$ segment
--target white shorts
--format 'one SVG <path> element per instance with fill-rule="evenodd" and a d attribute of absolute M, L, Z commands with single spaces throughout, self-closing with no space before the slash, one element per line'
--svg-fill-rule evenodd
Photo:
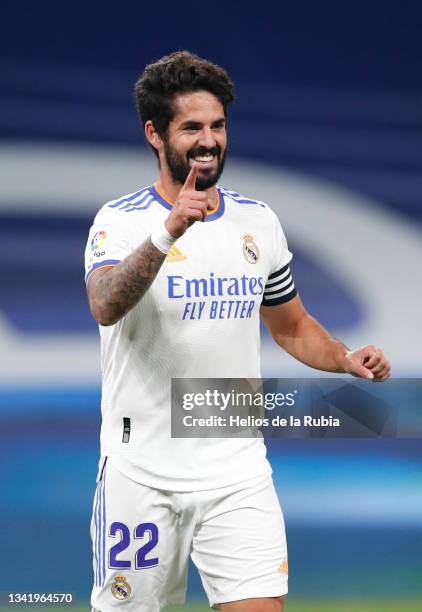
<path fill-rule="evenodd" d="M 252 480 L 233 486 L 197 492 L 173 492 L 151 488 L 133 481 L 114 468 L 109 458 L 96 488 L 91 529 L 93 543 L 94 583 L 91 602 L 94 609 L 106 612 L 119 608 L 141 612 L 157 612 L 168 605 L 184 604 L 186 593 L 189 554 L 198 570 L 211 607 L 218 609 L 219 603 L 257 597 L 278 597 L 287 593 L 287 550 L 283 515 L 270 477 Z"/>

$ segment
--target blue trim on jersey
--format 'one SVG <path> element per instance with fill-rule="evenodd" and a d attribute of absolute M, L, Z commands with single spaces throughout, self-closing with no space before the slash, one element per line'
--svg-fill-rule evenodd
<path fill-rule="evenodd" d="M 123 198 L 113 203 L 108 205 L 108 207 L 118 209 L 125 212 L 130 212 L 144 210 L 148 209 L 154 201 L 154 196 L 151 192 L 149 187 L 146 187 L 128 197 Z"/>
<path fill-rule="evenodd" d="M 98 534 L 99 532 L 98 517 L 99 495 L 100 483 L 98 483 L 94 503 L 94 513 L 95 535 L 95 539 L 93 544 L 95 560 L 94 581 L 96 586 L 99 586 L 99 576 L 98 578 L 99 571 L 99 567 L 98 544 Z"/>
<path fill-rule="evenodd" d="M 105 520 L 105 488 L 104 475 L 98 483 L 96 493 L 94 516 L 95 528 L 95 532 L 94 553 L 96 562 L 95 567 L 95 585 L 100 587 L 104 584 L 105 576 L 105 531 L 106 527 Z"/>
<path fill-rule="evenodd" d="M 246 204 L 257 205 L 261 207 L 265 208 L 265 205 L 259 202 L 256 202 L 252 200 L 248 200 L 244 199 L 240 200 L 235 199 L 236 203 L 241 204 Z"/>
<path fill-rule="evenodd" d="M 99 536 L 99 557 L 100 561 L 99 574 L 99 586 L 102 586 L 103 582 L 103 572 L 104 558 L 102 544 L 104 528 L 103 516 L 104 502 L 104 494 L 103 496 L 104 488 L 104 484 L 101 479 L 101 485 L 100 504 L 99 511 L 100 515 L 99 520 L 100 525 Z"/>
<path fill-rule="evenodd" d="M 206 216 L 205 222 L 213 221 L 219 218 L 224 214 L 225 210 L 225 203 L 223 195 L 221 190 L 217 186 L 217 191 L 219 199 L 219 206 L 215 213 Z M 158 203 L 159 203 L 167 209 L 171 211 L 173 206 L 166 201 L 157 191 L 153 185 L 149 189 Z"/>
<path fill-rule="evenodd" d="M 128 197 L 124 197 L 109 205 L 108 207 L 113 208 L 117 208 L 122 205 L 124 205 L 123 208 L 124 208 L 134 202 L 133 201 L 133 200 L 140 196 L 148 195 L 149 191 L 149 187 L 145 187 L 140 190 L 132 194 Z M 142 197 L 140 201 L 142 201 L 143 197 Z"/>
<path fill-rule="evenodd" d="M 265 204 L 256 200 L 246 198 L 236 192 L 231 191 L 225 188 L 221 188 L 221 192 L 228 197 L 238 204 L 255 205 L 259 206 L 263 208 L 267 208 Z"/>
<path fill-rule="evenodd" d="M 225 210 L 225 201 L 220 189 L 217 186 L 217 191 L 219 199 L 219 206 L 216 212 L 210 215 L 207 215 L 205 222 L 211 221 L 215 220 L 219 218 L 224 214 Z"/>
<path fill-rule="evenodd" d="M 101 586 L 103 586 L 105 581 L 106 575 L 106 516 L 105 493 L 105 471 L 104 471 L 102 480 L 103 484 L 102 495 L 103 508 L 102 517 L 102 537 L 101 541 L 102 549 L 102 568 Z"/>
<path fill-rule="evenodd" d="M 138 203 L 129 202 L 123 206 L 119 209 L 125 212 L 131 212 L 139 210 L 147 210 L 154 200 L 154 199 L 150 193 L 149 195 L 151 199 L 146 202 L 143 201 L 147 198 L 144 198 Z"/>
<path fill-rule="evenodd" d="M 100 587 L 104 585 L 106 571 L 105 552 L 106 528 L 105 501 L 105 486 L 104 475 L 98 483 L 96 495 L 96 501 L 94 514 L 95 530 L 95 536 L 94 551 L 96 563 L 95 566 L 95 585 Z"/>
<path fill-rule="evenodd" d="M 89 270 L 85 276 L 85 281 L 86 283 L 91 273 L 96 269 L 102 267 L 114 265 L 118 264 L 122 260 L 106 260 L 104 261 L 95 263 L 91 269 Z"/>
<path fill-rule="evenodd" d="M 144 196 L 140 202 L 130 202 L 119 210 L 126 212 L 140 211 L 147 210 L 155 200 L 152 194 L 148 193 L 148 196 Z"/>
<path fill-rule="evenodd" d="M 157 202 L 166 208 L 166 209 L 171 211 L 173 207 L 163 198 L 162 197 L 155 188 L 156 187 L 152 186 L 149 188 L 151 193 L 154 197 Z"/>

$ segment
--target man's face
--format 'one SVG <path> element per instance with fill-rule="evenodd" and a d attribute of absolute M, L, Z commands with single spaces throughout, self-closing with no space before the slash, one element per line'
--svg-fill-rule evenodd
<path fill-rule="evenodd" d="M 177 95 L 174 101 L 176 113 L 173 119 L 170 123 L 166 134 L 163 138 L 165 159 L 171 175 L 174 181 L 183 185 L 189 173 L 194 160 L 198 166 L 198 173 L 196 183 L 196 190 L 204 190 L 215 185 L 223 171 L 227 148 L 226 122 L 223 107 L 219 100 L 212 93 L 201 91 Z"/>

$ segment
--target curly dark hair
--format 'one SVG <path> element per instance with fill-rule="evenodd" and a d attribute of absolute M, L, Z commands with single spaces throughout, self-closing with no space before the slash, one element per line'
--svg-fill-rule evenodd
<path fill-rule="evenodd" d="M 176 94 L 205 90 L 215 95 L 222 105 L 226 116 L 228 105 L 235 99 L 234 85 L 227 73 L 223 68 L 185 50 L 172 53 L 147 66 L 135 85 L 135 101 L 143 127 L 148 120 L 152 121 L 155 129 L 160 136 L 165 136 L 169 124 L 174 117 L 175 113 L 173 101 Z"/>

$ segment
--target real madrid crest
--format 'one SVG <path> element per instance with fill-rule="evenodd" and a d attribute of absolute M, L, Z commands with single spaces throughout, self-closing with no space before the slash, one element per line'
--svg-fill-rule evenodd
<path fill-rule="evenodd" d="M 258 262 L 260 254 L 257 245 L 254 243 L 252 235 L 246 233 L 243 237 L 244 242 L 243 245 L 243 253 L 245 258 L 249 263 L 254 264 Z"/>
<path fill-rule="evenodd" d="M 115 578 L 111 586 L 111 590 L 114 597 L 119 600 L 125 600 L 129 598 L 131 594 L 131 588 L 124 576 L 119 575 L 115 577 Z"/>

